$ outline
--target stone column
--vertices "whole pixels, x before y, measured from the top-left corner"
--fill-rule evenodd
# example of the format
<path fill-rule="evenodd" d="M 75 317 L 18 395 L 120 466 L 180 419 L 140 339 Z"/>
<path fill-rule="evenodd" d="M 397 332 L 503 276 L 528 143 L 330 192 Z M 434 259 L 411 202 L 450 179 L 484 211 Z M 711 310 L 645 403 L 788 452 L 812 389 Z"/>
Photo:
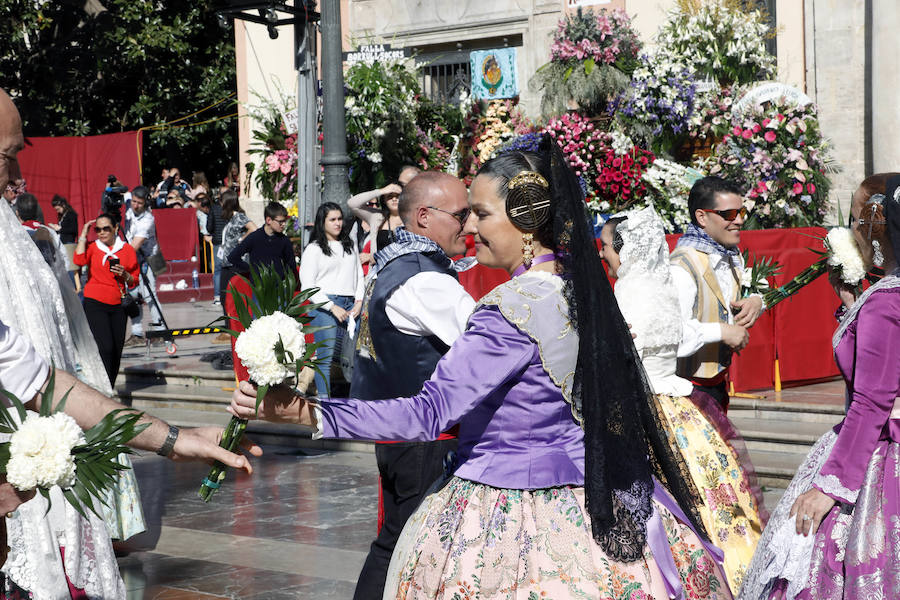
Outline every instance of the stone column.
<path fill-rule="evenodd" d="M 350 161 L 346 151 L 346 127 L 344 103 L 342 48 L 341 31 L 341 7 L 340 0 L 322 0 L 321 5 L 323 124 L 323 139 L 324 153 L 321 160 L 324 170 L 324 180 L 323 201 L 337 203 L 345 208 L 350 195 L 348 176 L 348 168 Z"/>
<path fill-rule="evenodd" d="M 900 171 L 900 102 L 897 98 L 898 81 L 900 83 L 900 11 L 895 0 L 872 0 L 872 96 L 871 100 L 872 120 L 873 167 L 875 172 Z"/>

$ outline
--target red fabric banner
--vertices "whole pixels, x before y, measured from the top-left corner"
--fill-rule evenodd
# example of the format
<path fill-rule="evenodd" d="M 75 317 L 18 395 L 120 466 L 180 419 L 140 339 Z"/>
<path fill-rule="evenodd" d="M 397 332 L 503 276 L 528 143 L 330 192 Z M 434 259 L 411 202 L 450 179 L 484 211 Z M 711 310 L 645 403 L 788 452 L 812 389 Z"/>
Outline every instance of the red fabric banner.
<path fill-rule="evenodd" d="M 778 356 L 782 383 L 832 377 L 839 373 L 832 357 L 831 337 L 836 325 L 834 314 L 839 302 L 824 275 L 793 297 L 786 300 L 762 315 L 750 331 L 750 343 L 732 362 L 731 377 L 737 391 L 770 388 L 774 386 L 774 360 Z M 807 248 L 823 250 L 822 242 L 813 238 L 824 236 L 825 230 L 821 228 L 798 228 L 792 229 L 746 231 L 741 234 L 740 248 L 748 248 L 752 256 L 770 256 L 783 265 L 782 273 L 775 280 L 775 285 L 782 285 L 820 258 Z M 473 297 L 478 299 L 499 284 L 510 279 L 506 271 L 479 266 L 460 274 L 460 281 Z M 667 239 L 670 249 L 674 247 L 679 235 L 668 235 Z"/>
<path fill-rule="evenodd" d="M 196 215 L 196 209 L 190 208 L 180 209 L 174 208 L 153 209 L 158 242 L 165 260 L 189 260 L 192 256 L 196 256 L 199 245 L 199 227 Z"/>
<path fill-rule="evenodd" d="M 140 184 L 140 172 L 141 132 L 132 131 L 105 135 L 84 137 L 28 137 L 25 149 L 17 157 L 29 192 L 36 196 L 41 206 L 47 223 L 57 223 L 56 214 L 50 203 L 54 194 L 65 196 L 78 215 L 79 232 L 85 222 L 96 217 L 100 211 L 102 198 L 108 175 L 113 174 L 130 189 Z"/>

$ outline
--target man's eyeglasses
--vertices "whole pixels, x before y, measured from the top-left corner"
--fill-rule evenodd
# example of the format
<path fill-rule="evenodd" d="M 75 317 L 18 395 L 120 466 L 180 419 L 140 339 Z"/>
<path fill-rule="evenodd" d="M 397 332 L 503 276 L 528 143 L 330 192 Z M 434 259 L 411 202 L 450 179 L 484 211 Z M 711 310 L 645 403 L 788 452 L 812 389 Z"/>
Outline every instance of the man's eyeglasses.
<path fill-rule="evenodd" d="M 279 224 L 280 225 L 284 226 L 286 224 L 287 220 L 288 219 L 273 219 L 274 222 Z"/>
<path fill-rule="evenodd" d="M 98 234 L 105 232 L 112 232 L 113 228 L 110 226 L 95 226 L 94 228 L 94 232 Z"/>
<path fill-rule="evenodd" d="M 471 212 L 471 208 L 467 207 L 457 212 L 452 212 L 439 208 L 431 206 L 426 206 L 426 208 L 433 210 L 439 211 L 449 215 L 458 221 L 461 229 L 465 226 L 465 222 L 466 222 Z"/>
<path fill-rule="evenodd" d="M 749 211 L 745 206 L 738 209 L 730 209 L 720 210 L 703 208 L 702 211 L 709 213 L 715 213 L 727 221 L 734 221 L 739 214 L 744 220 L 749 216 Z"/>

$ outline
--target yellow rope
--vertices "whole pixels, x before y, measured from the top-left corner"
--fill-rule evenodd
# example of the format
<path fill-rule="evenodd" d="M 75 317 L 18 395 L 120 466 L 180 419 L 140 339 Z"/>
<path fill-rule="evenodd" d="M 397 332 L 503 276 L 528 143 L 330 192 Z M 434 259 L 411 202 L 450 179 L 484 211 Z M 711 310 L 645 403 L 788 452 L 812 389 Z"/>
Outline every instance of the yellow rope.
<path fill-rule="evenodd" d="M 170 127 L 173 124 L 190 118 L 213 108 L 227 101 L 236 95 L 236 92 L 232 92 L 227 96 L 199 110 L 179 118 L 160 124 L 145 126 L 137 129 L 138 134 L 144 131 L 156 130 L 169 128 L 190 127 L 205 124 L 219 120 L 228 119 L 237 116 L 237 112 L 222 117 L 218 117 L 200 122 Z M 139 134 L 136 138 L 136 150 L 138 158 L 139 172 L 142 172 L 142 160 L 140 140 L 141 136 Z"/>

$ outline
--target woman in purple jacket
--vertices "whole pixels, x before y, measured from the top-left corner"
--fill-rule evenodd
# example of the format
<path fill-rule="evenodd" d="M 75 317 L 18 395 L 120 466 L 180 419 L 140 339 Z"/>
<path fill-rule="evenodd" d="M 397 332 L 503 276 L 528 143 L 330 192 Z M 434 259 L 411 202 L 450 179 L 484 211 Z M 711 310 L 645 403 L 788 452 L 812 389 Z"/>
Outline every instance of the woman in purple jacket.
<path fill-rule="evenodd" d="M 840 323 L 832 339 L 837 363 L 846 383 L 849 405 L 845 419 L 818 441 L 802 464 L 769 521 L 741 589 L 741 597 L 750 600 L 769 598 L 837 599 L 900 598 L 900 382 L 900 272 L 897 260 L 900 238 L 900 176 L 884 174 L 868 177 L 854 194 L 851 207 L 852 229 L 864 259 L 884 268 L 886 276 L 857 297 L 854 291 L 831 278 L 842 304 L 838 312 Z"/>
<path fill-rule="evenodd" d="M 260 410 L 260 417 L 316 426 L 323 437 L 419 440 L 436 439 L 441 431 L 459 423 L 459 453 L 452 473 L 407 522 L 393 556 L 386 586 L 385 598 L 731 598 L 717 549 L 703 540 L 694 487 L 681 457 L 663 430 L 661 412 L 650 390 L 629 334 L 602 268 L 578 183 L 554 141 L 545 138 L 538 153 L 511 151 L 485 164 L 471 186 L 468 232 L 474 233 L 479 263 L 506 269 L 513 278 L 481 299 L 464 332 L 437 366 L 432 377 L 415 397 L 373 401 L 328 399 L 314 404 L 286 388 L 271 390 Z M 256 391 L 243 381 L 229 410 L 244 417 L 253 417 Z"/>

